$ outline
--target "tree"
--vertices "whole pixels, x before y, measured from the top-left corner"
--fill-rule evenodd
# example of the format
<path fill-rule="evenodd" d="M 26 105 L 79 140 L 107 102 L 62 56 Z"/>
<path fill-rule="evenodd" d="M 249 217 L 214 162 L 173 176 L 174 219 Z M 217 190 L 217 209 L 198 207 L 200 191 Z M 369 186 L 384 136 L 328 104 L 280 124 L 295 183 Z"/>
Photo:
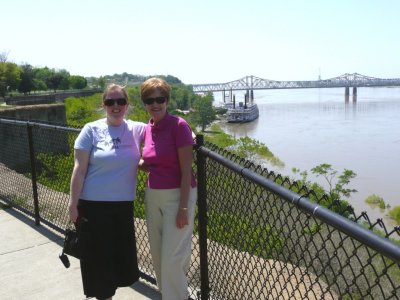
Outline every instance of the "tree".
<path fill-rule="evenodd" d="M 311 169 L 311 172 L 317 177 L 322 176 L 328 184 L 328 192 L 321 184 L 308 180 L 308 175 L 307 171 L 302 171 L 296 168 L 292 168 L 293 174 L 298 174 L 302 177 L 299 181 L 300 185 L 306 186 L 315 193 L 309 194 L 310 200 L 319 201 L 319 204 L 345 216 L 349 216 L 349 203 L 342 198 L 349 198 L 350 194 L 358 191 L 354 189 L 345 188 L 350 182 L 350 180 L 356 177 L 356 173 L 351 170 L 346 169 L 337 177 L 338 172 L 332 168 L 331 164 L 323 163 Z"/>
<path fill-rule="evenodd" d="M 70 73 L 64 69 L 62 69 L 57 72 L 59 73 L 61 77 L 61 81 L 59 87 L 60 90 L 66 90 L 70 89 L 70 80 L 69 82 Z"/>
<path fill-rule="evenodd" d="M 21 66 L 21 80 L 18 88 L 19 92 L 26 94 L 31 92 L 35 88 L 34 75 L 34 71 L 32 66 L 28 64 L 25 64 Z"/>
<path fill-rule="evenodd" d="M 34 76 L 35 90 L 46 90 L 50 87 L 47 86 L 47 83 L 49 79 L 51 76 L 51 72 L 49 68 L 47 67 L 43 67 L 45 68 L 35 68 L 34 71 Z"/>
<path fill-rule="evenodd" d="M 18 88 L 21 79 L 20 76 L 21 72 L 21 68 L 16 65 L 15 63 L 5 62 L 0 62 L 0 96 L 5 97 L 8 92 L 15 90 Z"/>
<path fill-rule="evenodd" d="M 171 97 L 176 100 L 175 101 L 178 109 L 184 110 L 188 110 L 190 107 L 189 93 L 191 92 L 187 87 L 181 86 L 172 86 L 172 88 Z"/>
<path fill-rule="evenodd" d="M 345 186 L 349 184 L 350 180 L 354 178 L 357 174 L 351 170 L 345 169 L 338 177 L 336 184 L 333 183 L 334 178 L 335 179 L 338 172 L 332 168 L 330 164 L 323 163 L 311 169 L 311 172 L 318 177 L 321 176 L 325 179 L 328 184 L 329 188 L 329 194 L 332 199 L 339 200 L 342 196 L 348 198 L 351 194 L 358 191 L 354 189 L 345 188 Z"/>
<path fill-rule="evenodd" d="M 7 62 L 8 58 L 9 51 L 2 51 L 0 54 L 0 62 Z"/>
<path fill-rule="evenodd" d="M 196 125 L 201 127 L 201 131 L 204 132 L 207 126 L 211 124 L 216 118 L 216 115 L 215 110 L 212 105 L 213 100 L 214 100 L 212 93 L 208 93 L 207 95 L 203 96 L 201 96 L 197 95 L 194 102 L 193 106 L 194 110 L 192 118 L 193 118 L 193 121 Z"/>
<path fill-rule="evenodd" d="M 62 89 L 65 90 L 69 88 L 69 73 L 65 70 L 58 70 L 52 69 L 50 72 L 50 76 L 47 78 L 46 83 L 48 87 L 54 90 L 55 93 L 58 89 Z"/>
<path fill-rule="evenodd" d="M 73 89 L 82 89 L 86 87 L 87 85 L 87 80 L 82 76 L 77 75 L 73 75 L 69 77 L 69 79 L 70 87 Z"/>

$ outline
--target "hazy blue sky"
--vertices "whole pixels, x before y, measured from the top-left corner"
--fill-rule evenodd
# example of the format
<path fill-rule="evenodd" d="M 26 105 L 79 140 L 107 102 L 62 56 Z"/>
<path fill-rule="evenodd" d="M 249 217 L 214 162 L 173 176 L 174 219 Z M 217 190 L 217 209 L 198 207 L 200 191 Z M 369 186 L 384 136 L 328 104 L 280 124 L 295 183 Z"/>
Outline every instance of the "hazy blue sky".
<path fill-rule="evenodd" d="M 400 78 L 400 0 L 301 0 L 297 1 L 259 0 L 168 0 L 111 0 L 7 0 L 0 5 L 0 52 L 9 52 L 8 59 L 18 64 L 26 62 L 34 66 L 65 69 L 73 75 L 98 76 L 124 72 L 143 75 L 168 74 L 178 77 L 185 83 L 220 83 L 235 80 L 248 75 L 275 80 L 316 80 L 320 72 L 323 79 L 356 72 L 365 75 L 383 78 Z"/>

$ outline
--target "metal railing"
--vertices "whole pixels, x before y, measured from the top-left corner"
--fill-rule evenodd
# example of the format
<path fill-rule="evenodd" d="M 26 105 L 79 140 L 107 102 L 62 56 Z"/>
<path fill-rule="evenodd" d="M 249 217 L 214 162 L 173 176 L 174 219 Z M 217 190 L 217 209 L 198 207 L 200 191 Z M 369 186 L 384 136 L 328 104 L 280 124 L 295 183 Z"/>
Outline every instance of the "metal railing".
<path fill-rule="evenodd" d="M 400 299 L 400 246 L 390 238 L 400 237 L 400 227 L 388 231 L 381 219 L 371 223 L 366 213 L 357 216 L 346 208 L 338 214 L 322 206 L 323 198 L 318 199 L 313 192 L 295 182 L 255 165 L 244 159 L 208 143 L 203 144 L 202 136 L 197 136 L 197 145 L 194 152 L 194 167 L 198 183 L 198 206 L 196 217 L 191 266 L 188 274 L 191 299 Z M 67 212 L 69 183 L 73 165 L 73 143 L 80 130 L 61 126 L 31 122 L 0 119 L 0 201 L 36 219 L 36 224 L 43 223 L 63 234 L 68 218 Z M 138 252 L 138 262 L 142 277 L 154 283 L 154 275 L 152 267 L 144 215 L 144 197 L 146 174 L 139 172 L 135 210 L 135 222 Z M 340 208 L 340 203 L 332 203 L 336 208 Z M 380 234 L 375 233 L 379 228 Z"/>

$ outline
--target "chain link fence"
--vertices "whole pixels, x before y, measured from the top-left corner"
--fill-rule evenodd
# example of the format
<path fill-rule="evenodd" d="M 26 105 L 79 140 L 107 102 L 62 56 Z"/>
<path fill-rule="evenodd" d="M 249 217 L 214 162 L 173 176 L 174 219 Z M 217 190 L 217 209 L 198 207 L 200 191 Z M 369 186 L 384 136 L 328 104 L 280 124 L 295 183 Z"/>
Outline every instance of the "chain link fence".
<path fill-rule="evenodd" d="M 197 145 L 194 152 L 194 168 L 198 182 L 199 197 L 196 215 L 191 267 L 188 274 L 191 299 L 400 299 L 400 248 L 399 243 L 400 227 L 388 231 L 381 219 L 372 224 L 365 212 L 357 217 L 349 207 L 341 207 L 340 202 L 333 202 L 329 209 L 322 206 L 325 197 L 318 199 L 314 192 L 285 177 L 257 166 L 246 160 L 209 143 L 203 144 L 202 136 L 197 136 Z M 37 224 L 42 223 L 63 234 L 68 221 L 67 207 L 68 203 L 69 183 L 73 165 L 73 143 L 80 130 L 55 125 L 13 120 L 0 119 L 0 202 L 21 211 L 35 219 Z M 146 173 L 138 172 L 137 198 L 135 202 L 135 220 L 139 267 L 143 278 L 155 284 L 148 242 L 143 199 L 145 190 Z"/>

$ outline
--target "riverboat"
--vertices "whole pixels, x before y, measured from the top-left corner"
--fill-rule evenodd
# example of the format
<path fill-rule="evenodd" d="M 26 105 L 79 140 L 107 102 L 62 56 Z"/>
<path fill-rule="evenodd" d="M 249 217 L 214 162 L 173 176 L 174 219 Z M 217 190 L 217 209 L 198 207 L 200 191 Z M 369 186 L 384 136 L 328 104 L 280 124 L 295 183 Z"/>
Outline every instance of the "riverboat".
<path fill-rule="evenodd" d="M 226 117 L 227 122 L 232 123 L 239 123 L 250 122 L 258 118 L 259 116 L 259 110 L 257 104 L 253 103 L 247 103 L 239 102 L 237 107 L 234 104 L 230 103 L 226 105 L 227 110 Z"/>

